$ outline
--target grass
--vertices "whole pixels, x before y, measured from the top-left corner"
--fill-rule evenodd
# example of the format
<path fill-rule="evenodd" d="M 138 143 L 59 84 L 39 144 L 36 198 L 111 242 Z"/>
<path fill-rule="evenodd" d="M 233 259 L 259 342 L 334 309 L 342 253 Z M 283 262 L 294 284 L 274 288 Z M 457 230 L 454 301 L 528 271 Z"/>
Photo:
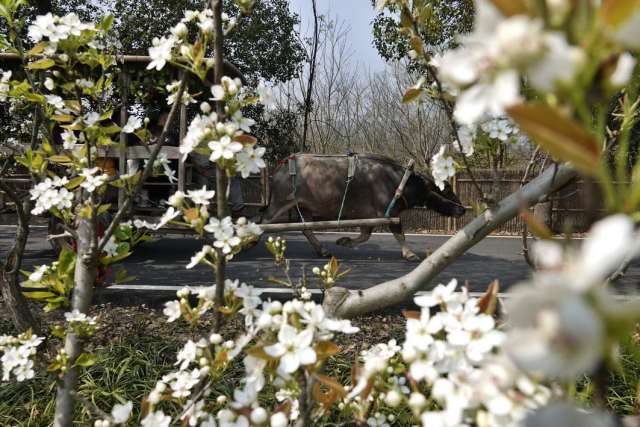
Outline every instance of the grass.
<path fill-rule="evenodd" d="M 143 307 L 120 308 L 107 306 L 95 309 L 96 313 L 102 313 L 101 328 L 91 342 L 91 349 L 98 357 L 98 363 L 84 371 L 80 378 L 79 394 L 107 412 L 114 404 L 130 400 L 134 402 L 134 420 L 138 419 L 141 399 L 147 395 L 161 376 L 174 369 L 175 354 L 189 335 L 195 338 L 205 335 L 211 326 L 206 321 L 198 331 L 189 331 L 182 323 L 167 324 L 160 312 Z M 4 384 L 0 387 L 0 426 L 46 426 L 51 424 L 55 402 L 55 390 L 50 377 L 45 374 L 27 382 Z M 400 342 L 404 332 L 404 318 L 399 314 L 379 314 L 360 318 L 355 322 L 362 331 L 352 336 L 341 336 L 338 342 L 343 352 L 327 364 L 327 374 L 336 378 L 343 384 L 349 383 L 352 365 L 359 351 L 373 344 L 395 338 Z M 608 400 L 611 410 L 620 415 L 637 413 L 638 385 L 640 381 L 640 337 L 634 336 L 629 338 L 621 347 L 620 369 L 611 376 Z M 226 378 L 214 384 L 212 396 L 222 395 L 231 396 L 242 372 L 242 366 L 239 360 L 230 370 Z M 95 417 L 78 404 L 76 418 L 78 426 L 91 425 Z M 592 386 L 587 380 L 578 387 L 577 398 L 588 405 Z M 349 420 L 343 418 L 336 409 L 324 426 L 349 425 Z M 409 425 L 410 413 L 395 411 L 396 426 Z M 0 316 L 0 334 L 13 332 L 11 324 Z M 263 395 L 263 404 L 270 407 L 275 406 L 275 396 L 267 391 Z M 232 323 L 227 326 L 227 336 L 233 336 L 241 325 Z M 54 339 L 48 342 L 46 351 L 51 355 L 59 343 Z M 46 323 L 55 323 L 61 320 L 55 315 L 47 315 Z M 177 416 L 176 408 L 162 407 L 167 413 Z M 40 366 L 39 372 L 45 372 L 46 366 Z"/>

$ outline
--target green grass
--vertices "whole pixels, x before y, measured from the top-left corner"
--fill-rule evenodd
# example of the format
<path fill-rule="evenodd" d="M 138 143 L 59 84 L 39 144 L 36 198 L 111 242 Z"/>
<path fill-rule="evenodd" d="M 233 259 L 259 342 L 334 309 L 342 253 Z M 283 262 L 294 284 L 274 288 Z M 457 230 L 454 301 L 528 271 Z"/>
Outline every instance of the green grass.
<path fill-rule="evenodd" d="M 638 399 L 640 396 L 639 392 L 640 378 L 640 338 L 631 336 L 621 343 L 620 351 L 619 364 L 618 368 L 612 372 L 608 380 L 608 385 L 607 402 L 610 410 L 619 415 L 630 415 L 639 413 L 640 406 Z M 591 402 L 592 385 L 588 377 L 578 388 L 577 399 L 587 406 Z"/>
<path fill-rule="evenodd" d="M 162 375 L 174 369 L 175 356 L 189 332 L 182 326 L 175 324 L 167 325 L 157 312 L 138 310 L 109 313 L 110 318 L 108 323 L 94 340 L 97 344 L 90 350 L 98 356 L 98 363 L 84 371 L 80 378 L 80 394 L 107 412 L 114 404 L 130 400 L 134 402 L 134 420 L 138 420 L 140 403 Z M 33 380 L 18 384 L 14 383 L 0 385 L 0 426 L 46 426 L 51 424 L 54 408 L 56 390 L 49 376 L 41 375 Z M 337 342 L 347 353 L 330 360 L 325 372 L 347 385 L 350 381 L 352 363 L 359 350 L 368 346 L 370 340 L 377 342 L 386 341 L 391 338 L 400 338 L 405 325 L 398 314 L 379 317 L 373 316 L 355 322 L 364 329 L 361 333 L 351 337 L 341 337 Z M 621 347 L 620 369 L 610 377 L 608 399 L 611 410 L 620 415 L 637 413 L 637 392 L 640 379 L 640 342 L 637 337 L 630 338 Z M 212 396 L 224 395 L 231 396 L 243 372 L 242 361 L 237 361 L 227 372 L 227 376 L 214 384 Z M 411 414 L 406 411 L 394 411 L 380 407 L 381 412 L 395 414 L 397 426 L 410 425 Z M 578 387 L 576 397 L 585 404 L 590 404 L 591 385 L 587 379 Z M 91 425 L 95 418 L 88 413 L 86 409 L 77 405 L 76 425 Z M 334 409 L 323 426 L 348 425 L 350 421 Z M 276 406 L 274 393 L 266 389 L 261 398 L 261 403 L 268 407 Z M 0 319 L 0 333 L 12 333 L 11 325 Z M 178 415 L 175 408 L 165 406 L 162 410 L 174 416 Z M 197 331 L 195 335 L 204 334 L 207 329 L 206 324 L 201 331 Z M 51 342 L 48 349 L 56 348 L 57 343 Z M 230 333 L 237 326 L 229 325 Z M 43 372 L 45 367 L 40 365 L 39 372 Z"/>
<path fill-rule="evenodd" d="M 172 363 L 179 345 L 177 341 L 157 340 L 142 334 L 134 334 L 126 337 L 120 342 L 95 348 L 98 359 L 98 363 L 84 371 L 81 376 L 79 390 L 81 395 L 101 408 L 108 410 L 116 403 L 131 400 L 138 403 L 153 386 L 158 378 L 172 369 Z M 50 425 L 54 410 L 55 388 L 51 383 L 51 377 L 41 376 L 33 380 L 17 384 L 6 384 L 0 387 L 0 425 L 25 426 L 41 426 Z M 78 407 L 76 417 L 78 425 L 90 425 L 92 419 L 84 408 Z"/>

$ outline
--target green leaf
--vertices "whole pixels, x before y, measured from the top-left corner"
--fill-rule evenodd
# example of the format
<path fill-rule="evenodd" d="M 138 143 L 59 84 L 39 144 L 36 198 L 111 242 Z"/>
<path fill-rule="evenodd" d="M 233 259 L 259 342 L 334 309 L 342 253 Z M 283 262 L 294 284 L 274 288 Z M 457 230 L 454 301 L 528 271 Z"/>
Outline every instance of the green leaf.
<path fill-rule="evenodd" d="M 102 18 L 98 24 L 97 26 L 97 30 L 108 31 L 112 28 L 114 21 L 114 16 L 109 14 L 102 17 Z"/>
<path fill-rule="evenodd" d="M 72 121 L 76 118 L 72 115 L 66 114 L 62 114 L 58 115 L 55 115 L 51 116 L 51 119 L 58 122 L 65 123 L 74 122 Z"/>
<path fill-rule="evenodd" d="M 55 61 L 49 58 L 45 58 L 32 63 L 31 63 L 27 65 L 27 68 L 31 70 L 41 70 L 48 69 L 55 65 Z"/>
<path fill-rule="evenodd" d="M 104 204 L 100 206 L 99 207 L 97 211 L 98 215 L 100 215 L 108 211 L 112 205 L 110 204 Z"/>
<path fill-rule="evenodd" d="M 518 15 L 527 14 L 528 9 L 525 0 L 491 0 L 491 2 L 501 13 L 507 17 Z"/>
<path fill-rule="evenodd" d="M 412 87 L 407 90 L 403 96 L 402 102 L 405 103 L 409 103 L 417 99 L 421 96 L 422 92 L 421 88 L 416 88 Z"/>
<path fill-rule="evenodd" d="M 26 53 L 27 56 L 35 56 L 40 54 L 44 51 L 45 45 L 45 43 L 41 42 L 37 44 Z"/>
<path fill-rule="evenodd" d="M 75 366 L 89 367 L 93 365 L 97 362 L 97 356 L 93 354 L 83 353 L 76 359 Z"/>
<path fill-rule="evenodd" d="M 71 274 L 75 268 L 76 254 L 71 250 L 67 248 L 63 248 L 59 255 L 57 267 L 57 271 L 67 274 Z"/>
<path fill-rule="evenodd" d="M 101 259 L 101 263 L 106 266 L 115 263 L 124 259 L 131 255 L 131 252 L 125 252 L 123 253 L 119 253 L 119 254 L 112 257 L 111 256 L 107 256 Z"/>
<path fill-rule="evenodd" d="M 22 292 L 22 294 L 26 297 L 30 299 L 40 300 L 44 300 L 56 296 L 54 293 L 46 291 L 35 291 L 31 292 Z"/>
<path fill-rule="evenodd" d="M 68 190 L 72 190 L 76 188 L 83 182 L 85 178 L 81 176 L 77 176 L 79 177 L 74 178 L 67 184 L 65 186 Z"/>
<path fill-rule="evenodd" d="M 126 269 L 122 268 L 121 268 L 117 270 L 115 279 L 115 283 L 118 284 L 122 284 L 130 282 L 137 279 L 137 277 L 135 276 L 128 276 L 127 271 Z"/>
<path fill-rule="evenodd" d="M 56 154 L 55 153 L 55 151 L 47 139 L 44 139 L 42 142 L 42 148 L 44 152 L 48 155 Z"/>
<path fill-rule="evenodd" d="M 579 170 L 588 175 L 594 175 L 598 169 L 600 158 L 600 149 L 592 136 L 573 120 L 553 108 L 543 105 L 520 104 L 509 108 L 507 111 L 519 127 L 529 135 L 531 139 L 552 155 L 561 160 L 570 162 Z"/>
<path fill-rule="evenodd" d="M 616 27 L 620 25 L 629 19 L 640 5 L 637 0 L 603 0 L 600 13 L 604 21 L 605 22 L 610 25 Z"/>

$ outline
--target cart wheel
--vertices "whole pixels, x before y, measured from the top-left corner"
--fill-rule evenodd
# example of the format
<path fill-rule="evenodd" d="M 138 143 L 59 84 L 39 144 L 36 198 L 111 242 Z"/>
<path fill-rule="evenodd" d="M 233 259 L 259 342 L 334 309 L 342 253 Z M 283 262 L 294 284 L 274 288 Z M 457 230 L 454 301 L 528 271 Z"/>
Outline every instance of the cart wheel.
<path fill-rule="evenodd" d="M 48 235 L 57 235 L 65 233 L 64 225 L 63 221 L 53 215 L 49 217 L 48 224 Z M 59 255 L 63 248 L 70 249 L 72 248 L 72 242 L 71 238 L 59 238 L 49 240 L 49 241 L 56 256 Z"/>

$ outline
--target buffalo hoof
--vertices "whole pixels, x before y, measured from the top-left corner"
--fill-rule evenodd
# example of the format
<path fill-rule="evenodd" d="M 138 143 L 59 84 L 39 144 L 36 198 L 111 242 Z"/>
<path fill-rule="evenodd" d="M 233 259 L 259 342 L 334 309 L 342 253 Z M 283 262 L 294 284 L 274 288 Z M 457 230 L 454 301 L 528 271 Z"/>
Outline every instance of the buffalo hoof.
<path fill-rule="evenodd" d="M 351 238 L 347 237 L 340 237 L 336 242 L 336 244 L 342 246 L 350 248 L 353 247 L 353 241 Z"/>
<path fill-rule="evenodd" d="M 408 261 L 413 262 L 417 262 L 421 260 L 419 256 L 418 256 L 414 253 L 410 251 L 404 252 L 403 250 L 403 258 Z"/>

